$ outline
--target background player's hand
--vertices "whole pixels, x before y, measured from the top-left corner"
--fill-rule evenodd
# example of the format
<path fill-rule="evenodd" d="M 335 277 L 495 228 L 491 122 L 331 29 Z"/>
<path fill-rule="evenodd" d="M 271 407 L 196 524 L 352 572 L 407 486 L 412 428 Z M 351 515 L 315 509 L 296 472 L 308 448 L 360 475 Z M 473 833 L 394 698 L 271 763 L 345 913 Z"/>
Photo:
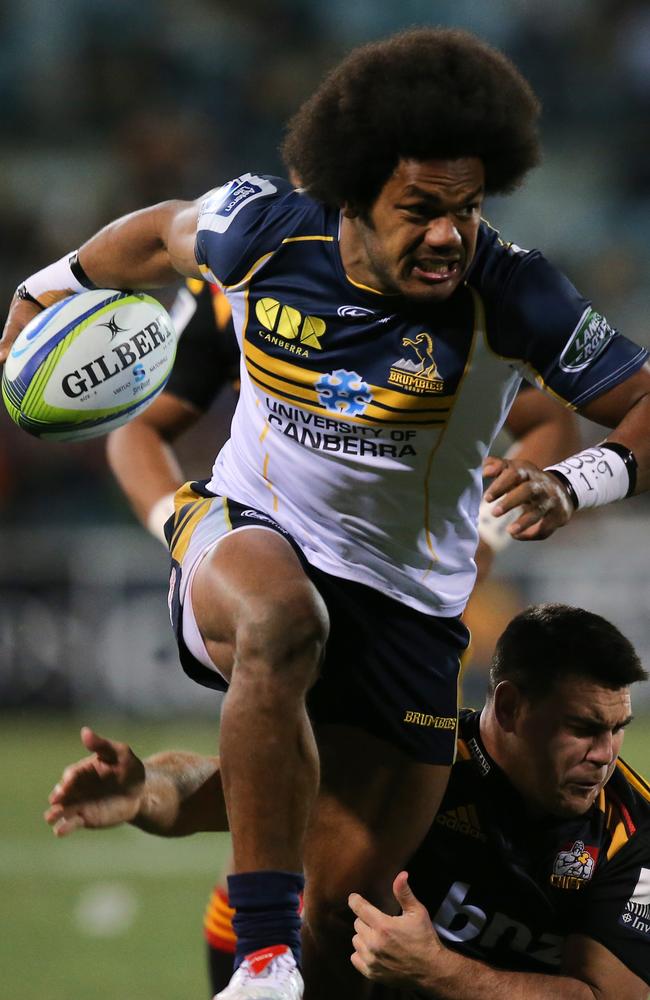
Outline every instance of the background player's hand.
<path fill-rule="evenodd" d="M 352 940 L 354 951 L 351 960 L 356 969 L 370 980 L 390 985 L 414 988 L 419 987 L 426 988 L 432 985 L 449 953 L 442 945 L 433 927 L 427 911 L 410 889 L 407 872 L 400 872 L 393 884 L 393 893 L 402 910 L 401 916 L 389 916 L 355 893 L 349 897 L 348 904 L 357 917 L 354 924 L 355 934 Z"/>
<path fill-rule="evenodd" d="M 508 532 L 515 540 L 539 540 L 547 538 L 559 527 L 567 523 L 574 511 L 573 505 L 564 487 L 555 476 L 524 460 L 496 458 L 490 456 L 484 461 L 483 475 L 494 480 L 486 490 L 484 496 L 487 502 L 498 501 L 492 508 L 492 514 L 497 517 L 518 507 L 522 508 L 521 512 L 508 528 Z"/>
<path fill-rule="evenodd" d="M 43 814 L 56 836 L 64 836 L 80 828 L 96 829 L 114 826 L 134 819 L 140 808 L 145 779 L 145 766 L 126 744 L 101 737 L 85 726 L 81 731 L 82 742 L 91 755 L 65 768 L 59 781 L 49 796 L 50 808 Z"/>
<path fill-rule="evenodd" d="M 38 305 L 14 295 L 10 305 L 9 311 L 0 343 L 0 364 L 3 364 L 14 342 L 23 328 L 42 310 Z"/>

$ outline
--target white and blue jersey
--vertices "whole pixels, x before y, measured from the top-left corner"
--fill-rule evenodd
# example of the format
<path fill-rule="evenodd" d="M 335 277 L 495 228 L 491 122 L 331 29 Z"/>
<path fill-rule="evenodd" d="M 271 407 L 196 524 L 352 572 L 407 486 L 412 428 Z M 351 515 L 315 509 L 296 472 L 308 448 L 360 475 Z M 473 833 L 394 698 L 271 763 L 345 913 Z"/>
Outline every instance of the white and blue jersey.
<path fill-rule="evenodd" d="M 199 216 L 195 255 L 206 279 L 220 284 L 230 301 L 241 352 L 241 392 L 229 440 L 217 457 L 208 489 L 267 513 L 293 536 L 310 563 L 327 573 L 370 586 L 424 613 L 446 617 L 461 614 L 474 582 L 478 511 L 482 489 L 481 469 L 524 376 L 576 409 L 624 380 L 643 364 L 647 353 L 617 333 L 538 251 L 526 252 L 503 242 L 485 222 L 481 226 L 476 256 L 465 283 L 445 302 L 421 305 L 359 285 L 346 276 L 339 249 L 340 215 L 279 178 L 245 175 L 206 196 Z"/>

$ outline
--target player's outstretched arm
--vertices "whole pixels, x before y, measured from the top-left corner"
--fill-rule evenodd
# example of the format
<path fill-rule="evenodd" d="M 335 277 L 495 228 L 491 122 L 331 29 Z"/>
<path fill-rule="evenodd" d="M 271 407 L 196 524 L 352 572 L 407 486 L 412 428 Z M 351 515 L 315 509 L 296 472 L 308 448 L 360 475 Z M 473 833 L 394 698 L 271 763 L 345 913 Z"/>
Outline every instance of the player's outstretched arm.
<path fill-rule="evenodd" d="M 218 759 L 180 751 L 165 751 L 141 761 L 127 744 L 101 737 L 88 727 L 81 729 L 82 742 L 91 755 L 67 767 L 49 797 L 50 807 L 44 815 L 56 836 L 65 836 L 80 828 L 102 829 L 128 822 L 149 832 L 164 836 L 180 836 L 204 830 L 227 830 L 227 821 L 219 771 Z"/>
<path fill-rule="evenodd" d="M 160 287 L 175 281 L 179 274 L 192 277 L 201 277 L 194 255 L 197 216 L 200 202 L 169 201 L 130 214 L 109 224 L 74 252 L 25 279 L 12 299 L 0 346 L 0 364 L 4 362 L 13 343 L 22 329 L 37 312 L 66 296 L 90 288 L 146 289 Z"/>
<path fill-rule="evenodd" d="M 78 261 L 90 281 L 98 287 L 156 288 L 173 283 L 179 276 L 202 278 L 194 253 L 197 219 L 201 200 L 195 202 L 169 201 L 131 213 L 107 225 L 78 249 Z"/>
<path fill-rule="evenodd" d="M 81 729 L 81 741 L 91 755 L 66 767 L 49 796 L 50 807 L 44 815 L 56 836 L 65 836 L 80 828 L 99 829 L 133 821 L 141 808 L 145 782 L 145 766 L 126 744 L 103 738 L 87 726 Z"/>
<path fill-rule="evenodd" d="M 174 494 L 186 479 L 173 448 L 176 439 L 200 420 L 232 373 L 237 350 L 235 334 L 230 319 L 230 309 L 224 296 L 215 294 L 206 283 L 187 282 L 178 291 L 169 311 L 177 334 L 177 348 L 173 371 L 167 386 L 148 408 L 107 436 L 107 458 L 113 474 L 142 524 L 166 546 L 163 528 L 174 509 Z"/>
<path fill-rule="evenodd" d="M 402 911 L 400 916 L 388 916 L 358 894 L 350 895 L 349 904 L 355 915 L 352 962 L 356 969 L 369 980 L 405 990 L 417 990 L 419 995 L 445 1000 L 532 1000 L 646 1000 L 648 987 L 604 947 L 585 938 L 567 941 L 567 951 L 572 953 L 564 975 L 550 975 L 502 971 L 454 952 L 443 945 L 433 927 L 428 913 L 409 887 L 407 873 L 401 872 L 394 881 L 393 891 Z"/>
<path fill-rule="evenodd" d="M 110 433 L 107 439 L 107 457 L 110 468 L 139 521 L 156 537 L 164 543 L 163 524 L 173 512 L 173 495 L 186 479 L 171 445 L 178 436 L 194 424 L 201 417 L 201 411 L 191 404 L 169 392 L 164 391 L 149 407 L 133 419 Z"/>

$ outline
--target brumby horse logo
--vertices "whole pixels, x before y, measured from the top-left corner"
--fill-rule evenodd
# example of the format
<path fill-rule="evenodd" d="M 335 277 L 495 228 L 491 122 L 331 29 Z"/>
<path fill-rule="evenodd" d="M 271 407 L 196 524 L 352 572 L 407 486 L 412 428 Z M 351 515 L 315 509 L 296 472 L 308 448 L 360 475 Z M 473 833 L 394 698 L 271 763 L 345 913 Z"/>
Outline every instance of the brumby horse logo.
<path fill-rule="evenodd" d="M 433 392 L 441 392 L 445 386 L 437 366 L 433 351 L 433 339 L 429 333 L 422 331 L 413 338 L 407 337 L 402 338 L 402 346 L 407 349 L 407 357 L 403 357 L 392 365 L 389 376 L 389 382 L 418 393 Z"/>
<path fill-rule="evenodd" d="M 439 379 L 440 377 L 433 354 L 433 342 L 431 336 L 425 332 L 421 332 L 412 340 L 406 337 L 401 341 L 403 346 L 412 347 L 420 362 L 420 369 L 418 374 L 423 375 L 428 378 Z"/>

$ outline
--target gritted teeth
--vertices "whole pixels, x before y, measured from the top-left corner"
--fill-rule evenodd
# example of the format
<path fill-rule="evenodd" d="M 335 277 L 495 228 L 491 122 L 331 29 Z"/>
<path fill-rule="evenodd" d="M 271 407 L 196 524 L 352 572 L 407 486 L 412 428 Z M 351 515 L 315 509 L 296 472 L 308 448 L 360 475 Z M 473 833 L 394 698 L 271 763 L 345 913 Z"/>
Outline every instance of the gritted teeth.
<path fill-rule="evenodd" d="M 427 273 L 446 274 L 453 270 L 459 262 L 457 259 L 452 260 L 418 261 L 415 265 L 422 271 Z"/>

